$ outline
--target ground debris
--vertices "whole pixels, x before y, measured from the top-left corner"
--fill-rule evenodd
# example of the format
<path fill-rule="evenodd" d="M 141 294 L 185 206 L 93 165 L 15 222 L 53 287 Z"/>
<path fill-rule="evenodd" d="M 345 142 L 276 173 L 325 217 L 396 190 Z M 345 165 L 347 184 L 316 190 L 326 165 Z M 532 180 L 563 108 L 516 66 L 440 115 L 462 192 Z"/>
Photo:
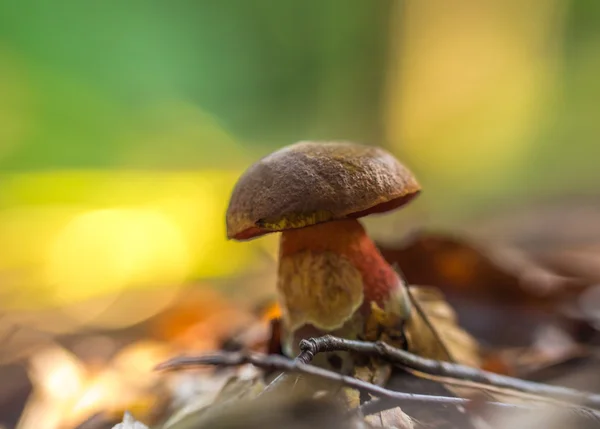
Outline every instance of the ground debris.
<path fill-rule="evenodd" d="M 126 410 L 123 417 L 123 421 L 114 426 L 113 429 L 147 429 L 149 427 L 138 421 Z"/>

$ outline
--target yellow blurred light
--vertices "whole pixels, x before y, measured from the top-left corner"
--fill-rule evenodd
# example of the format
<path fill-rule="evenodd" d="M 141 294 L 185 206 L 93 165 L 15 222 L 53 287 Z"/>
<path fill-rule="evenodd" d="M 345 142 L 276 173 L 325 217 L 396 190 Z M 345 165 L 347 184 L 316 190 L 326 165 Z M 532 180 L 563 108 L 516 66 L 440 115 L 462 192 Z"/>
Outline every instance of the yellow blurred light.
<path fill-rule="evenodd" d="M 86 367 L 76 356 L 60 346 L 53 345 L 33 355 L 29 363 L 29 371 L 34 387 L 34 391 L 19 423 L 19 429 L 53 429 L 72 427 L 98 412 L 114 413 L 140 408 L 140 412 L 148 412 L 150 408 L 158 399 L 152 389 L 153 383 L 160 374 L 152 372 L 152 367 L 167 356 L 166 348 L 160 344 L 151 342 L 143 342 L 133 345 L 122 351 L 117 359 L 94 371 L 90 367 Z M 142 363 L 141 369 L 135 365 Z"/>
<path fill-rule="evenodd" d="M 509 186 L 513 178 L 505 172 L 526 160 L 552 93 L 552 84 L 556 81 L 563 5 L 561 0 L 536 0 L 526 8 L 519 1 L 489 2 L 462 0 L 450 3 L 440 0 L 423 2 L 408 2 L 395 16 L 392 56 L 398 67 L 389 75 L 387 137 L 395 147 L 408 155 L 412 166 L 421 171 L 423 176 L 444 184 L 446 188 L 490 191 L 491 186 Z M 449 195 L 447 190 L 439 194 Z"/>
<path fill-rule="evenodd" d="M 242 246 L 226 239 L 225 220 L 225 214 L 230 194 L 239 173 L 235 172 L 208 170 L 200 174 L 192 175 L 183 174 L 170 176 L 169 187 L 173 192 L 165 193 L 155 200 L 152 205 L 175 220 L 186 233 L 190 250 L 194 257 L 195 264 L 192 272 L 199 277 L 223 277 L 234 274 L 250 262 L 254 246 Z"/>
<path fill-rule="evenodd" d="M 70 399 L 80 391 L 85 383 L 86 375 L 85 370 L 78 358 L 66 350 L 57 346 L 53 346 L 39 352 L 32 357 L 30 363 L 30 375 L 34 384 L 40 388 L 44 395 L 61 400 Z"/>
<path fill-rule="evenodd" d="M 131 307 L 129 298 L 121 297 L 120 292 L 134 288 L 163 287 L 173 292 L 179 282 L 191 278 L 217 278 L 235 275 L 257 263 L 257 253 L 266 248 L 276 249 L 276 236 L 242 244 L 226 240 L 225 215 L 230 193 L 239 175 L 239 171 L 207 170 L 195 172 L 121 171 L 59 171 L 0 175 L 0 270 L 3 292 L 10 292 L 0 304 L 5 308 L 34 308 L 73 304 L 104 296 L 100 302 L 79 305 L 72 308 L 72 317 L 90 319 L 92 315 L 107 314 L 103 324 L 119 319 L 105 310 L 119 305 L 118 300 Z M 143 309 L 158 310 L 151 297 Z M 127 311 L 133 318 L 135 312 Z"/>
<path fill-rule="evenodd" d="M 113 410 L 122 403 L 131 400 L 128 388 L 126 384 L 119 381 L 119 374 L 109 371 L 104 371 L 97 376 L 90 379 L 86 385 L 78 392 L 70 398 L 74 404 L 71 409 L 68 416 L 73 423 L 82 421 L 96 412 L 109 410 Z"/>
<path fill-rule="evenodd" d="M 157 288 L 133 289 L 129 288 L 117 293 L 107 294 L 83 301 L 78 301 L 72 304 L 60 307 L 60 315 L 65 317 L 71 322 L 67 325 L 59 323 L 55 325 L 57 311 L 52 312 L 55 317 L 45 323 L 37 323 L 38 328 L 48 332 L 66 332 L 79 329 L 83 326 L 105 329 L 121 329 L 142 322 L 169 307 L 176 298 L 182 285 L 178 284 L 173 285 L 167 284 Z"/>
<path fill-rule="evenodd" d="M 115 370 L 120 373 L 127 383 L 137 386 L 146 386 L 154 382 L 156 378 L 161 375 L 153 369 L 159 364 L 169 358 L 172 352 L 170 348 L 165 344 L 160 342 L 147 340 L 149 341 L 139 341 L 122 349 L 112 361 L 112 365 Z"/>
<path fill-rule="evenodd" d="M 176 284 L 182 281 L 188 273 L 190 255 L 181 232 L 173 222 L 159 212 L 141 209 L 108 209 L 94 211 L 77 216 L 60 231 L 49 247 L 45 269 L 46 283 L 55 285 L 54 294 L 57 303 L 71 302 L 75 298 L 87 298 L 93 290 L 94 295 L 118 291 L 128 287 L 149 284 Z"/>

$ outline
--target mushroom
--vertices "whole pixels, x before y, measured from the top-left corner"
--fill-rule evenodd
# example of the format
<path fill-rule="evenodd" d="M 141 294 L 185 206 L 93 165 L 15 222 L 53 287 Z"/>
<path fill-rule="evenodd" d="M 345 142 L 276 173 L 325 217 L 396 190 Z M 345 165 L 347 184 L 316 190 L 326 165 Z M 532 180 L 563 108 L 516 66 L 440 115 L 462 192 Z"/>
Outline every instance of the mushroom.
<path fill-rule="evenodd" d="M 373 304 L 406 319 L 407 302 L 404 296 L 404 286 L 396 272 L 384 259 L 357 219 L 371 214 L 387 212 L 403 206 L 420 193 L 420 186 L 410 171 L 389 153 L 381 148 L 346 142 L 315 142 L 305 141 L 287 146 L 259 160 L 244 172 L 233 189 L 226 217 L 228 238 L 241 241 L 253 239 L 268 233 L 281 232 L 277 291 L 282 314 L 283 347 L 286 353 L 293 353 L 300 338 L 327 333 L 354 338 L 364 330 Z"/>

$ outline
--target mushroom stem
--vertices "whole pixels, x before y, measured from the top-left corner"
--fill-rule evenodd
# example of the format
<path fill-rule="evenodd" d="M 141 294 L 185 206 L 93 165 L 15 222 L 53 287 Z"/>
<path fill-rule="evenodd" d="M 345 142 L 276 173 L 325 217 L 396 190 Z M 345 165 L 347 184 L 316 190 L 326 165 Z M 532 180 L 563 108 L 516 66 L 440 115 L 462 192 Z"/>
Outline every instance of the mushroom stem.
<path fill-rule="evenodd" d="M 295 331 L 303 326 L 308 325 L 325 332 L 333 332 L 345 325 L 354 315 L 367 316 L 374 301 L 382 308 L 387 308 L 390 301 L 401 295 L 402 285 L 398 275 L 382 256 L 376 246 L 366 233 L 362 225 L 354 218 L 323 223 L 303 228 L 284 231 L 281 236 L 278 290 L 285 328 L 291 331 Z"/>

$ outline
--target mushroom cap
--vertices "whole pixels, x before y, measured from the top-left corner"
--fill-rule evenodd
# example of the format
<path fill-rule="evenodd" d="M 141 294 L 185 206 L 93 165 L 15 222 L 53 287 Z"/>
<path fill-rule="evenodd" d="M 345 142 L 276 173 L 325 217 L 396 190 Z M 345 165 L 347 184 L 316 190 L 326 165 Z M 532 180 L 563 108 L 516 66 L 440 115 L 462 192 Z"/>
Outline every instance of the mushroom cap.
<path fill-rule="evenodd" d="M 228 239 L 245 240 L 269 233 L 304 227 L 337 219 L 362 217 L 370 214 L 391 211 L 407 203 L 420 192 L 420 186 L 411 172 L 392 155 L 381 148 L 346 142 L 317 142 L 303 141 L 285 147 L 259 160 L 244 172 L 233 189 L 226 216 Z"/>

